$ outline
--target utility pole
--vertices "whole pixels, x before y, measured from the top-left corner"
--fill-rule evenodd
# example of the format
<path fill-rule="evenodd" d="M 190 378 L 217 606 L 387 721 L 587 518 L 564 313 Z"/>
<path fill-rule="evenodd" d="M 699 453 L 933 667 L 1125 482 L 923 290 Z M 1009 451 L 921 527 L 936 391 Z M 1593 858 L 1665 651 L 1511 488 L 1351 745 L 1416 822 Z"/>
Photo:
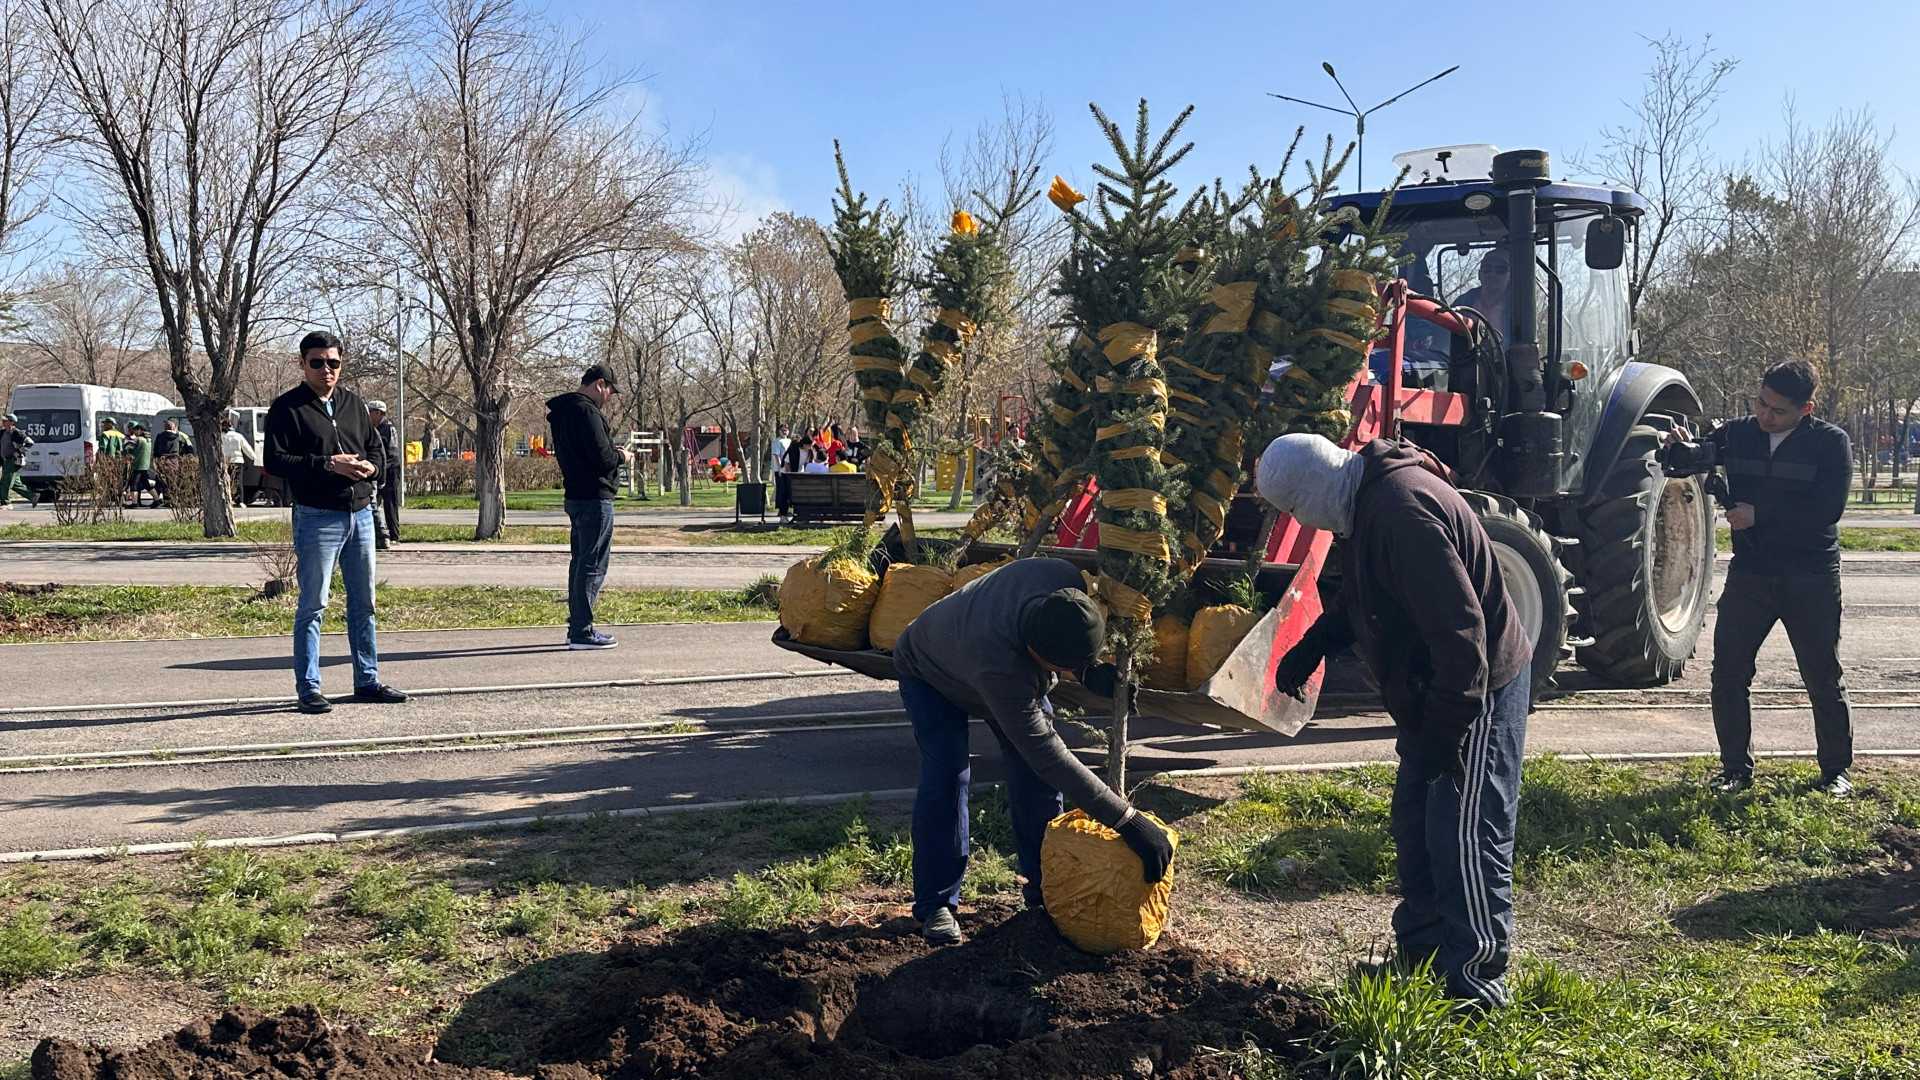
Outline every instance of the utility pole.
<path fill-rule="evenodd" d="M 404 340 L 406 321 L 406 300 L 401 291 L 401 269 L 396 265 L 395 275 L 396 389 L 396 403 L 395 420 L 397 441 L 402 460 L 399 472 L 398 504 L 405 508 L 406 480 L 405 458 L 408 446 L 405 422 L 405 382 L 404 375 L 405 357 Z"/>
<path fill-rule="evenodd" d="M 1353 117 L 1356 123 L 1356 179 L 1355 190 L 1365 190 L 1364 177 L 1364 138 L 1366 117 L 1394 103 L 1403 97 L 1458 70 L 1461 65 L 1455 65 L 1391 97 L 1367 110 L 1360 110 L 1339 79 L 1331 63 L 1322 61 L 1322 68 L 1334 82 L 1350 106 L 1344 109 L 1282 94 L 1269 92 L 1269 96 Z"/>

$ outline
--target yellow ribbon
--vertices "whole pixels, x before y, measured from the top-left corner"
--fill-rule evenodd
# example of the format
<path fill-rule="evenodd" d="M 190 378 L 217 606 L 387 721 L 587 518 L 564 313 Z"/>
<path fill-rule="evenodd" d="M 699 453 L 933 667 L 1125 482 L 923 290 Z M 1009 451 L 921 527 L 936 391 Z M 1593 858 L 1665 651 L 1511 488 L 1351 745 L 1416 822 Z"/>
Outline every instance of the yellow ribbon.
<path fill-rule="evenodd" d="M 1134 429 L 1129 421 L 1100 427 L 1096 432 L 1096 441 L 1102 441 L 1125 434 Z M 1157 412 L 1147 414 L 1147 419 L 1155 428 L 1164 430 L 1165 422 L 1165 415 Z"/>
<path fill-rule="evenodd" d="M 1070 368 L 1063 368 L 1060 373 L 1061 380 L 1083 393 L 1089 391 L 1089 386 Z"/>
<path fill-rule="evenodd" d="M 1332 288 L 1338 291 L 1362 293 L 1372 296 L 1377 291 L 1374 276 L 1364 270 L 1348 268 L 1335 271 L 1332 276 Z"/>
<path fill-rule="evenodd" d="M 1198 425 L 1204 423 L 1199 417 L 1181 410 L 1175 409 L 1168 414 L 1170 418 L 1180 420 L 1190 424 Z"/>
<path fill-rule="evenodd" d="M 1188 401 L 1203 405 L 1207 404 L 1206 400 L 1196 395 L 1192 394 L 1176 389 L 1170 389 L 1166 392 L 1171 399 Z"/>
<path fill-rule="evenodd" d="M 916 367 L 908 370 L 906 374 L 907 379 L 925 390 L 930 398 L 938 389 L 932 376 L 922 369 Z"/>
<path fill-rule="evenodd" d="M 1258 284 L 1255 280 L 1214 286 L 1209 293 L 1208 302 L 1221 309 L 1202 327 L 1201 334 L 1235 333 L 1247 330 L 1253 312 L 1254 296 Z"/>
<path fill-rule="evenodd" d="M 947 363 L 954 363 L 960 352 L 952 344 L 940 339 L 923 335 L 921 341 L 922 351 L 934 356 Z"/>
<path fill-rule="evenodd" d="M 916 402 L 922 395 L 918 388 L 908 387 L 895 392 L 891 401 L 896 404 Z"/>
<path fill-rule="evenodd" d="M 1368 344 L 1356 338 L 1332 329 L 1324 327 L 1317 327 L 1307 331 L 1307 336 L 1314 337 L 1320 337 L 1342 347 L 1355 351 L 1364 356 L 1370 351 Z M 1294 370 L 1298 370 L 1297 364 Z"/>
<path fill-rule="evenodd" d="M 854 325 L 849 328 L 849 334 L 852 344 L 861 344 L 879 338 L 892 336 L 892 332 L 885 320 L 875 320 Z"/>
<path fill-rule="evenodd" d="M 1195 491 L 1190 494 L 1190 501 L 1213 526 L 1217 534 L 1224 526 L 1225 510 L 1220 502 L 1204 492 Z"/>
<path fill-rule="evenodd" d="M 892 402 L 892 393 L 887 387 L 869 387 L 862 392 L 861 397 L 866 400 L 885 402 Z"/>
<path fill-rule="evenodd" d="M 1088 410 L 1089 406 L 1084 405 L 1077 409 L 1070 410 L 1057 404 L 1052 406 L 1051 413 L 1055 421 L 1063 426 L 1071 424 L 1073 420 Z"/>
<path fill-rule="evenodd" d="M 1082 330 L 1076 335 L 1072 347 L 1083 352 L 1099 352 L 1099 343 Z"/>
<path fill-rule="evenodd" d="M 1171 561 L 1171 553 L 1165 536 L 1161 533 L 1125 528 L 1109 522 L 1100 522 L 1098 542 L 1100 547 L 1123 551 L 1148 557 L 1164 562 Z"/>
<path fill-rule="evenodd" d="M 943 308 L 938 311 L 935 321 L 952 330 L 958 335 L 962 345 L 969 341 L 977 332 L 977 325 L 956 309 Z"/>
<path fill-rule="evenodd" d="M 1159 455 L 1163 464 L 1169 467 L 1183 467 L 1189 464 L 1169 451 L 1162 450 Z M 1118 454 L 1108 455 L 1111 456 L 1118 457 Z"/>
<path fill-rule="evenodd" d="M 862 319 L 878 319 L 885 320 L 891 317 L 890 297 L 868 297 L 849 300 L 849 323 Z"/>
<path fill-rule="evenodd" d="M 1261 310 L 1252 317 L 1250 324 L 1254 331 L 1272 340 L 1278 340 L 1291 334 L 1291 327 L 1271 311 Z"/>
<path fill-rule="evenodd" d="M 1371 304 L 1339 297 L 1330 297 L 1322 302 L 1322 309 L 1331 313 L 1345 315 L 1364 320 L 1369 323 L 1377 322 L 1378 312 Z"/>
<path fill-rule="evenodd" d="M 898 373 L 901 366 L 898 362 L 889 358 L 859 355 L 853 355 L 852 360 L 853 370 L 857 372 L 863 371 L 878 370 L 890 371 Z"/>
<path fill-rule="evenodd" d="M 1099 500 L 1105 506 L 1118 510 L 1144 511 L 1164 516 L 1167 511 L 1167 500 L 1158 492 L 1144 488 L 1104 489 L 1099 493 Z"/>
<path fill-rule="evenodd" d="M 1225 380 L 1225 375 L 1206 371 L 1189 363 L 1178 357 L 1168 357 L 1169 362 L 1182 368 L 1208 381 L 1217 383 Z"/>
<path fill-rule="evenodd" d="M 1143 356 L 1151 360 L 1155 355 L 1157 344 L 1157 335 L 1152 329 L 1133 322 L 1119 322 L 1103 327 L 1099 332 L 1099 339 L 1104 345 L 1103 354 L 1111 365 L 1117 366 L 1135 356 Z"/>
<path fill-rule="evenodd" d="M 1112 614 L 1122 617 L 1142 621 L 1150 619 L 1152 614 L 1152 605 L 1143 594 L 1115 579 L 1102 575 L 1095 584 L 1095 589 Z M 1103 535 L 1107 527 L 1103 525 L 1101 529 Z"/>
<path fill-rule="evenodd" d="M 1168 396 L 1169 392 L 1164 381 L 1156 378 L 1143 378 L 1132 380 L 1124 384 L 1117 384 L 1111 379 L 1105 376 L 1095 376 L 1095 389 L 1101 392 L 1112 392 L 1117 388 L 1121 393 L 1162 398 Z"/>
<path fill-rule="evenodd" d="M 1142 445 L 1117 449 L 1107 453 L 1107 457 L 1111 460 L 1125 460 L 1151 458 L 1163 456 L 1158 448 L 1148 445 Z"/>
<path fill-rule="evenodd" d="M 1205 257 L 1205 251 L 1200 247 L 1189 245 L 1177 251 L 1170 261 L 1174 264 L 1198 261 Z"/>
<path fill-rule="evenodd" d="M 1210 475 L 1207 482 L 1208 486 L 1223 498 L 1231 498 L 1236 486 L 1232 478 L 1222 471 L 1216 469 Z"/>
<path fill-rule="evenodd" d="M 1235 424 L 1222 433 L 1215 442 L 1215 457 L 1238 464 L 1241 460 L 1244 448 L 1243 431 L 1242 427 Z"/>

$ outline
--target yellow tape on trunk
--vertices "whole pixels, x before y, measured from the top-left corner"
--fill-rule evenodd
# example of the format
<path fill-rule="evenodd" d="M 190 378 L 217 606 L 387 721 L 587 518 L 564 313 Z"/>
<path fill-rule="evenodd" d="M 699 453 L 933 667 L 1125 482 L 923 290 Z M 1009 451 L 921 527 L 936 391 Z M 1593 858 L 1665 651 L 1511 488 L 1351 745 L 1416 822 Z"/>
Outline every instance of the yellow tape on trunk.
<path fill-rule="evenodd" d="M 855 325 L 849 328 L 849 334 L 851 342 L 856 345 L 880 338 L 893 336 L 891 330 L 885 320 L 876 320 Z"/>
<path fill-rule="evenodd" d="M 1167 510 L 1167 500 L 1159 492 L 1143 488 L 1105 489 L 1099 493 L 1100 503 L 1116 510 L 1146 511 L 1163 516 Z"/>
<path fill-rule="evenodd" d="M 1246 331 L 1253 312 L 1254 296 L 1258 284 L 1255 280 L 1214 286 L 1209 293 L 1208 302 L 1221 309 L 1202 327 L 1201 334 L 1236 333 Z"/>
<path fill-rule="evenodd" d="M 1149 620 L 1152 615 L 1152 605 L 1144 595 L 1116 579 L 1102 575 L 1095 584 L 1096 592 L 1106 604 L 1111 614 L 1140 621 Z M 1102 525 L 1103 535 L 1107 527 Z"/>
<path fill-rule="evenodd" d="M 1129 321 L 1111 324 L 1099 330 L 1099 339 L 1104 345 L 1103 354 L 1111 365 L 1117 366 L 1135 356 L 1143 356 L 1151 360 L 1155 355 L 1157 346 L 1157 335 L 1152 329 Z"/>
<path fill-rule="evenodd" d="M 849 322 L 863 319 L 889 319 L 891 315 L 890 297 L 869 297 L 849 299 Z"/>

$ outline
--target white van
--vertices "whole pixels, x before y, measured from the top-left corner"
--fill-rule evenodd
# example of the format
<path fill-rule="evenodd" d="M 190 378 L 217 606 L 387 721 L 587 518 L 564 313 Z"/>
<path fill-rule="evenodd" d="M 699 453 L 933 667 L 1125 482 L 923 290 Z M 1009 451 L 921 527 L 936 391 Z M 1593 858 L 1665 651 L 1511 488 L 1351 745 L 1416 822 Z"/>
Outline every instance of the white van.
<path fill-rule="evenodd" d="M 24 384 L 14 387 L 8 411 L 17 415 L 19 428 L 36 442 L 26 453 L 20 477 L 28 487 L 40 490 L 53 488 L 70 467 L 78 470 L 92 455 L 99 442 L 99 433 L 105 419 L 114 418 L 117 429 L 124 433 L 131 422 L 151 423 L 154 416 L 175 406 L 163 395 L 87 384 Z"/>
<path fill-rule="evenodd" d="M 269 409 L 265 407 L 234 406 L 226 411 L 234 429 L 242 438 L 244 462 L 239 475 L 241 505 L 252 505 L 263 498 L 271 505 L 281 505 L 281 491 L 270 478 L 264 486 L 262 468 L 265 452 L 265 422 Z M 155 414 L 153 427 L 157 430 L 168 420 L 175 420 L 190 439 L 199 440 L 186 410 L 179 408 L 170 408 Z"/>

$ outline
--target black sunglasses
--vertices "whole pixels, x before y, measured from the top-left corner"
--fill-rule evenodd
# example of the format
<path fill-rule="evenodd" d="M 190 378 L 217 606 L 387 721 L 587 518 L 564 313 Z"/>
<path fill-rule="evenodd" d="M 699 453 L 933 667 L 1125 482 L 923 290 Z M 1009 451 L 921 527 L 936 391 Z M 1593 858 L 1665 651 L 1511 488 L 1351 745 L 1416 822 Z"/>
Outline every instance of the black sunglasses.
<path fill-rule="evenodd" d="M 313 358 L 307 361 L 309 367 L 317 370 L 323 368 L 327 368 L 336 370 L 340 369 L 342 365 L 342 361 L 338 359 L 317 358 Z"/>

